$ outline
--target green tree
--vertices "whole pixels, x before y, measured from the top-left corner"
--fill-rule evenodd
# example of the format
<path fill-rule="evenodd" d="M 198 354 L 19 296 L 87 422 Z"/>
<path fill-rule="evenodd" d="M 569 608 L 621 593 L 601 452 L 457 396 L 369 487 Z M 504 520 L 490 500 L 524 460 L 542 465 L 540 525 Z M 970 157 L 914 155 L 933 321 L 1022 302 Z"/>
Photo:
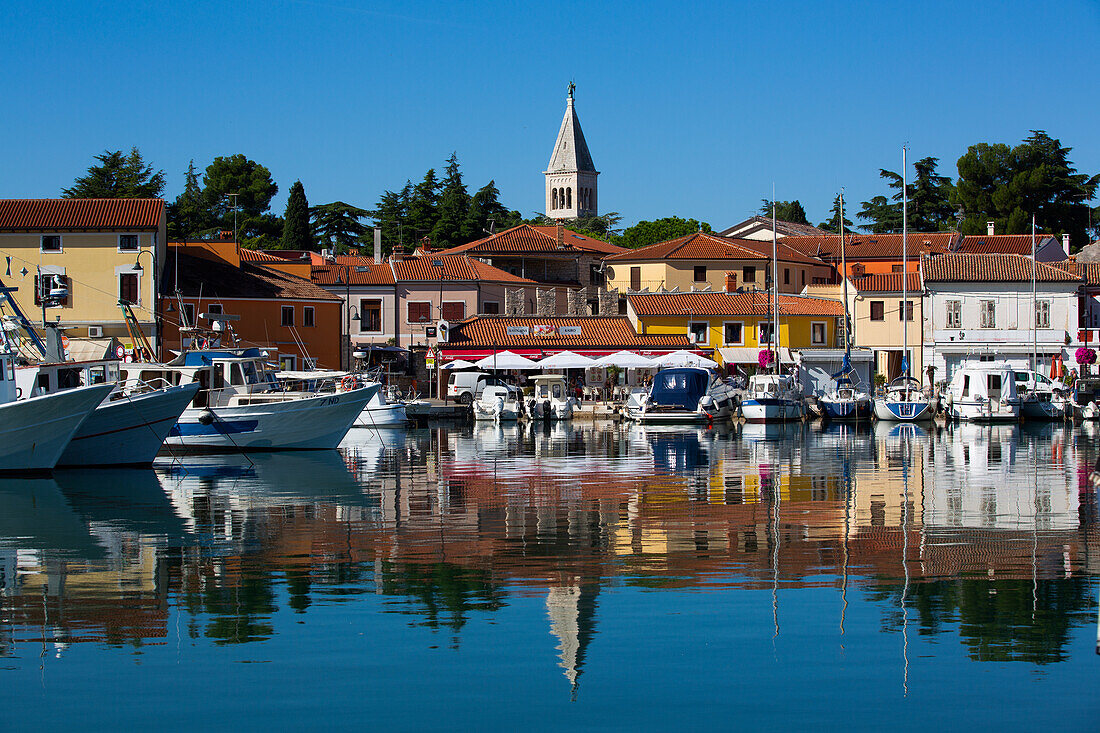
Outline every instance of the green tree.
<path fill-rule="evenodd" d="M 862 203 L 862 209 L 856 214 L 857 218 L 868 220 L 869 224 L 861 224 L 859 228 L 874 233 L 890 233 L 900 231 L 902 219 L 901 205 L 892 202 L 884 196 L 880 195 L 874 197 L 869 201 Z"/>
<path fill-rule="evenodd" d="M 915 175 L 912 183 L 908 187 L 909 204 L 908 209 L 909 225 L 910 229 L 920 232 L 948 231 L 956 225 L 955 210 L 951 202 L 954 187 L 949 177 L 937 174 L 938 158 L 930 156 L 914 162 Z"/>
<path fill-rule="evenodd" d="M 523 220 L 518 211 L 510 211 L 499 202 L 499 191 L 495 185 L 495 181 L 491 181 L 476 192 L 471 200 L 463 228 L 463 237 L 467 243 L 489 235 L 519 225 Z"/>
<path fill-rule="evenodd" d="M 810 225 L 804 209 L 799 200 L 791 201 L 776 201 L 776 220 L 793 223 Z M 766 198 L 762 200 L 761 214 L 770 217 L 772 214 L 772 202 Z"/>
<path fill-rule="evenodd" d="M 72 187 L 61 190 L 64 198 L 156 198 L 160 196 L 165 186 L 164 170 L 157 171 L 143 160 L 138 148 L 132 147 L 128 155 L 123 155 L 121 151 L 106 150 L 94 158 L 100 162 L 89 167 L 86 175 L 77 178 Z"/>
<path fill-rule="evenodd" d="M 622 219 L 622 215 L 618 212 L 609 212 L 599 215 L 591 215 L 570 219 L 552 219 L 541 214 L 535 216 L 525 222 L 532 225 L 547 226 L 560 225 L 579 234 L 610 242 L 615 241 L 620 235 L 618 226 Z"/>
<path fill-rule="evenodd" d="M 707 223 L 692 219 L 686 219 L 673 216 L 663 218 L 653 221 L 640 221 L 635 225 L 624 230 L 623 235 L 614 242 L 620 246 L 630 248 L 636 248 L 681 237 L 699 231 L 712 232 L 711 226 Z"/>
<path fill-rule="evenodd" d="M 181 240 L 200 237 L 214 227 L 214 222 L 198 181 L 198 176 L 192 159 L 185 175 L 185 184 L 183 192 L 171 203 L 166 207 L 167 231 L 169 238 Z"/>
<path fill-rule="evenodd" d="M 281 249 L 290 250 L 316 250 L 316 239 L 314 235 L 310 219 L 310 210 L 303 184 L 298 180 L 290 187 L 280 244 Z"/>
<path fill-rule="evenodd" d="M 267 168 L 239 154 L 217 158 L 205 169 L 203 195 L 218 227 L 232 231 L 234 227 L 234 200 L 237 208 L 236 232 L 240 242 L 247 247 L 276 247 L 282 231 L 282 219 L 267 213 L 271 200 L 279 190 Z"/>
<path fill-rule="evenodd" d="M 368 214 L 382 231 L 382 244 L 383 254 L 387 255 L 396 249 L 403 248 L 404 234 L 409 227 L 408 222 L 409 203 L 412 195 L 412 184 L 407 180 L 405 185 L 400 192 L 388 191 L 384 192 L 374 210 Z"/>
<path fill-rule="evenodd" d="M 463 232 L 465 221 L 469 211 L 471 198 L 463 181 L 456 153 L 452 153 L 447 164 L 436 211 L 437 216 L 430 232 L 432 242 L 435 247 L 448 247 L 464 243 Z"/>
<path fill-rule="evenodd" d="M 839 234 L 840 232 L 840 220 L 841 196 L 838 194 L 834 199 L 831 210 L 831 218 L 828 220 L 819 224 L 817 227 L 826 231 Z M 845 232 L 853 231 L 854 224 L 845 216 L 843 223 Z"/>
<path fill-rule="evenodd" d="M 1016 234 L 1029 232 L 1032 214 L 1041 230 L 1058 234 L 1068 233 L 1075 249 L 1087 242 L 1090 213 L 1089 202 L 1095 195 L 1100 176 L 1079 174 L 1069 159 L 1071 148 L 1062 146 L 1059 140 L 1052 138 L 1043 131 L 1033 130 L 1029 137 L 1013 148 L 1006 145 L 981 143 L 970 147 L 958 162 L 959 176 L 951 203 L 961 211 L 960 231 L 967 235 L 984 233 L 986 221 L 994 221 L 999 233 Z"/>
<path fill-rule="evenodd" d="M 406 249 L 423 237 L 431 234 L 438 218 L 440 184 L 434 168 L 427 171 L 422 181 L 414 186 L 409 199 L 407 220 L 408 228 L 403 237 Z"/>
<path fill-rule="evenodd" d="M 352 245 L 358 243 L 368 230 L 360 220 L 370 215 L 369 211 L 338 201 L 314 207 L 311 210 L 315 230 L 320 237 L 323 245 L 331 243 L 337 251 L 346 253 Z"/>

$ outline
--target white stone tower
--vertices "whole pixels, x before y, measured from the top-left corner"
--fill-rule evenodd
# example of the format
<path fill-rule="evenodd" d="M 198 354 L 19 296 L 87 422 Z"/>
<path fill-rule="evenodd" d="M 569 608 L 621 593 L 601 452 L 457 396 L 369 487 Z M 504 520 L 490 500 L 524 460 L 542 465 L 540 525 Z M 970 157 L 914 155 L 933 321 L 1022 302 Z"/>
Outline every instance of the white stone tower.
<path fill-rule="evenodd" d="M 570 82 L 565 113 L 545 176 L 545 210 L 547 218 L 558 219 L 569 219 L 598 214 L 597 178 L 599 173 L 595 168 L 574 107 L 574 84 Z"/>

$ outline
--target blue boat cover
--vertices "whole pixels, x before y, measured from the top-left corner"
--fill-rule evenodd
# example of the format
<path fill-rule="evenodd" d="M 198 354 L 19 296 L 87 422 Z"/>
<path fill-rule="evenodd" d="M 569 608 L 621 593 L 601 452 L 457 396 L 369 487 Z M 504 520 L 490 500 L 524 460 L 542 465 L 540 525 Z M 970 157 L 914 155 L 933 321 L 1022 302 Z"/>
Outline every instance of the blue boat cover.
<path fill-rule="evenodd" d="M 649 400 L 651 404 L 695 410 L 698 406 L 699 401 L 706 392 L 709 383 L 710 375 L 706 370 L 697 368 L 674 368 L 660 371 L 654 378 Z"/>

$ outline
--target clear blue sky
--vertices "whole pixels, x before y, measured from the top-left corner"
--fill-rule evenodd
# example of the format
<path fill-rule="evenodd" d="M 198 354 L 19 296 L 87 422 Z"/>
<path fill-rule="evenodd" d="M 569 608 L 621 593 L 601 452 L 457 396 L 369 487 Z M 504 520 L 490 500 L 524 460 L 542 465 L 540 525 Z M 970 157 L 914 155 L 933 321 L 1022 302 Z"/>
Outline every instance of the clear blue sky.
<path fill-rule="evenodd" d="M 312 204 L 339 199 L 370 208 L 384 189 L 395 189 L 457 151 L 471 192 L 494 177 L 505 204 L 528 215 L 542 207 L 544 170 L 563 111 L 567 82 L 576 79 L 578 113 L 600 175 L 600 210 L 621 212 L 625 224 L 670 215 L 699 218 L 722 228 L 754 212 L 775 183 L 777 199 L 801 199 L 814 223 L 821 220 L 842 185 L 853 204 L 885 191 L 877 169 L 900 167 L 900 146 L 908 142 L 912 159 L 934 154 L 953 177 L 956 159 L 975 141 L 1018 143 L 1034 127 L 1062 140 L 1081 172 L 1100 173 L 1100 99 L 1097 72 L 1100 2 L 745 3 L 550 3 L 360 2 L 356 0 L 255 0 L 175 3 L 83 2 L 9 4 L 0 33 L 2 174 L 0 197 L 52 197 L 86 169 L 98 151 L 136 147 L 168 176 L 167 198 L 179 194 L 189 159 L 203 169 L 215 156 L 241 152 L 269 167 L 281 190 L 272 208 L 281 215 L 289 185 L 300 177 Z"/>

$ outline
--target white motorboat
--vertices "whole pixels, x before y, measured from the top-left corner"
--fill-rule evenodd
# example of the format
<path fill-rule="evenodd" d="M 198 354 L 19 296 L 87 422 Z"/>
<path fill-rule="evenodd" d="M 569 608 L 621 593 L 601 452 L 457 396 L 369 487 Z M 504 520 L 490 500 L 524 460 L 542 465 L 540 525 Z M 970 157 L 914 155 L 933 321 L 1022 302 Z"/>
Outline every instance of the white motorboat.
<path fill-rule="evenodd" d="M 518 420 L 522 406 L 520 391 L 511 385 L 487 385 L 479 396 L 473 403 L 473 409 L 475 420 L 482 421 L 513 421 Z"/>
<path fill-rule="evenodd" d="M 376 381 L 347 390 L 305 392 L 284 390 L 267 367 L 258 348 L 187 351 L 169 363 L 133 363 L 122 366 L 125 386 L 138 380 L 149 384 L 160 378 L 171 384 L 199 383 L 200 388 L 190 406 L 185 409 L 165 441 L 165 445 L 189 451 L 239 451 L 305 449 L 333 449 L 340 443 L 368 401 L 381 387 Z"/>
<path fill-rule="evenodd" d="M 399 427 L 407 425 L 408 421 L 405 404 L 398 402 L 389 402 L 384 389 L 380 389 L 368 401 L 355 421 L 354 426 L 370 428 L 385 427 Z"/>
<path fill-rule="evenodd" d="M 50 394 L 22 398 L 15 378 L 14 355 L 9 351 L 0 352 L 0 472 L 17 472 L 48 471 L 54 468 L 80 426 L 114 387 L 109 384 L 88 385 Z"/>
<path fill-rule="evenodd" d="M 138 381 L 129 389 L 120 388 L 120 363 L 116 360 L 95 360 L 78 362 L 64 362 L 16 367 L 17 382 L 24 393 L 32 397 L 54 393 L 85 385 L 106 384 L 113 387 L 105 398 L 80 426 L 58 461 L 57 466 L 151 465 L 169 432 L 198 391 L 199 384 L 172 385 L 168 383 L 153 385 Z"/>
<path fill-rule="evenodd" d="M 741 402 L 742 416 L 749 422 L 781 422 L 801 420 L 804 414 L 802 391 L 800 386 L 793 376 L 784 374 L 757 374 L 750 377 L 746 393 Z"/>
<path fill-rule="evenodd" d="M 911 377 L 901 376 L 888 385 L 882 394 L 874 400 L 874 414 L 879 420 L 895 422 L 917 422 L 931 420 L 934 415 L 934 404 L 923 391 L 918 381 Z"/>
<path fill-rule="evenodd" d="M 736 411 L 737 392 L 724 381 L 714 376 L 709 370 L 698 367 L 679 367 L 659 371 L 655 376 L 648 392 L 632 392 L 626 406 L 627 417 L 646 423 L 674 422 L 681 423 L 697 423 L 730 420 Z"/>
<path fill-rule="evenodd" d="M 1017 394 L 1013 369 L 1007 364 L 996 364 L 989 362 L 972 362 L 963 364 L 954 374 L 946 390 L 945 409 L 948 416 L 952 419 L 977 422 L 1001 422 L 1018 420 L 1020 413 L 1020 400 Z"/>
<path fill-rule="evenodd" d="M 527 401 L 528 413 L 533 419 L 546 420 L 564 420 L 572 417 L 575 401 L 569 390 L 564 377 L 556 374 L 534 375 L 531 379 L 534 385 L 533 395 Z"/>

